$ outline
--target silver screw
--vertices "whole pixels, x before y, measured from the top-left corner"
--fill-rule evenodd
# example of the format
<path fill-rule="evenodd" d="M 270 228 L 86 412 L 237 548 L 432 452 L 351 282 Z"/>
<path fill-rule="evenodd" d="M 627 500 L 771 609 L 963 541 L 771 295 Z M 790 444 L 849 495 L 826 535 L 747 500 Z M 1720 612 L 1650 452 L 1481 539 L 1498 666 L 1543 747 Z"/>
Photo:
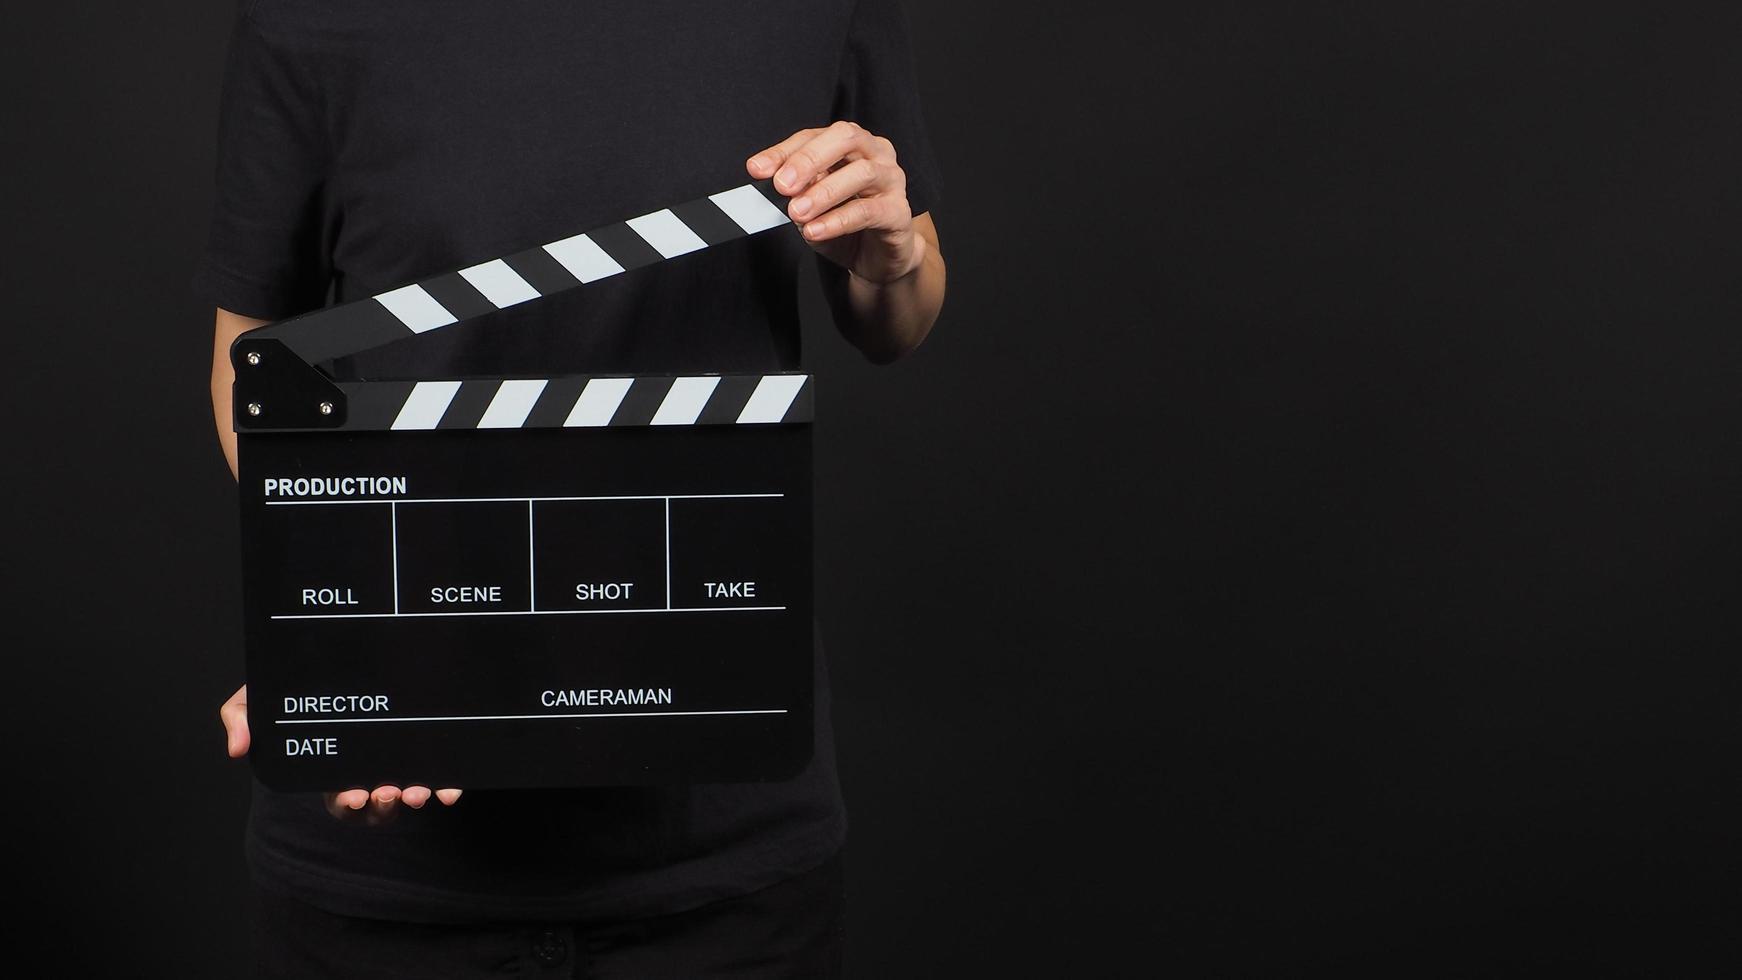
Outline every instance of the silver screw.
<path fill-rule="evenodd" d="M 247 413 L 251 416 L 259 416 L 262 411 L 262 406 L 258 403 L 249 403 L 247 406 Z"/>
<path fill-rule="evenodd" d="M 252 352 L 252 351 L 246 354 L 246 361 L 248 365 L 253 366 L 259 365 L 261 361 L 261 355 L 257 352 Z"/>
<path fill-rule="evenodd" d="M 329 416 L 333 413 L 334 407 L 332 403 L 323 401 L 319 405 L 319 413 L 324 416 Z"/>

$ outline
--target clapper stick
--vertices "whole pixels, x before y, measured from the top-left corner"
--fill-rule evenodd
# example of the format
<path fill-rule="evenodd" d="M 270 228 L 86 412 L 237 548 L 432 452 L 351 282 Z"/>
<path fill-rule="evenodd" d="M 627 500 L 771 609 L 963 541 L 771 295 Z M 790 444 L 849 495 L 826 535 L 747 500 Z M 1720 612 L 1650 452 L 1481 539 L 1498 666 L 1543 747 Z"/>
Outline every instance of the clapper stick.
<path fill-rule="evenodd" d="M 767 182 L 739 187 L 245 332 L 231 347 L 238 446 L 245 638 L 257 777 L 276 790 L 332 790 L 392 783 L 488 788 L 788 779 L 802 768 L 812 749 L 811 378 L 803 373 L 441 378 L 394 381 L 334 378 L 330 362 L 791 223 Z"/>
<path fill-rule="evenodd" d="M 650 265 L 790 224 L 769 181 L 749 184 L 408 284 L 371 296 L 282 320 L 241 335 L 231 348 L 237 381 L 234 409 L 236 430 L 499 428 L 656 424 L 771 423 L 809 418 L 808 377 L 797 374 L 640 378 L 570 376 L 558 379 L 444 379 L 398 382 L 334 380 L 320 365 Z"/>

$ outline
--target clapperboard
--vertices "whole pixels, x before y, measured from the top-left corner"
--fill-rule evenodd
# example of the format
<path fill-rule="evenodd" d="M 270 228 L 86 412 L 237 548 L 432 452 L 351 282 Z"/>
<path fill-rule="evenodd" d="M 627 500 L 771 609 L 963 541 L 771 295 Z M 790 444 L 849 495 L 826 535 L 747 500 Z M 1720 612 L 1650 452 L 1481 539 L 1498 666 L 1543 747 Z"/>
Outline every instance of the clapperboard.
<path fill-rule="evenodd" d="M 778 779 L 795 775 L 812 753 L 811 379 L 804 374 L 351 380 L 334 378 L 326 362 L 790 223 L 767 183 L 752 184 L 249 331 L 233 345 L 252 764 L 262 782 L 279 790 L 338 790 L 386 783 L 468 787 L 541 787 Z"/>

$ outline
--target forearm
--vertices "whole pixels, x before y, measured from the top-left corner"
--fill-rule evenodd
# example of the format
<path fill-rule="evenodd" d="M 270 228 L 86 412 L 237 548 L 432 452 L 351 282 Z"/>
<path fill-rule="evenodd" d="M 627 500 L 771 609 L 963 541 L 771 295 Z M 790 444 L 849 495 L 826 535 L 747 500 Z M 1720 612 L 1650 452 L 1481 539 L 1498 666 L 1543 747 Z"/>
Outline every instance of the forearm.
<path fill-rule="evenodd" d="M 926 338 L 941 310 L 945 292 L 945 266 L 934 221 L 928 211 L 916 213 L 907 195 L 907 176 L 898 163 L 893 143 L 850 121 L 840 120 L 825 128 L 801 130 L 747 160 L 747 171 L 754 179 L 772 179 L 775 191 L 789 198 L 786 215 L 799 224 L 804 238 L 824 261 L 819 263 L 821 284 L 841 333 L 871 361 L 884 364 L 907 354 Z"/>
<path fill-rule="evenodd" d="M 237 450 L 232 411 L 232 390 L 234 379 L 234 370 L 229 358 L 229 349 L 235 339 L 248 330 L 263 325 L 269 321 L 242 316 L 220 309 L 216 311 L 210 382 L 210 392 L 216 429 L 221 448 L 234 478 L 238 474 Z"/>
<path fill-rule="evenodd" d="M 885 284 L 860 278 L 829 262 L 820 262 L 823 289 L 841 334 L 874 363 L 888 363 L 906 355 L 924 341 L 941 311 L 946 290 L 946 268 L 940 251 L 926 235 L 915 234 L 915 247 L 921 253 L 919 263 L 906 275 Z"/>

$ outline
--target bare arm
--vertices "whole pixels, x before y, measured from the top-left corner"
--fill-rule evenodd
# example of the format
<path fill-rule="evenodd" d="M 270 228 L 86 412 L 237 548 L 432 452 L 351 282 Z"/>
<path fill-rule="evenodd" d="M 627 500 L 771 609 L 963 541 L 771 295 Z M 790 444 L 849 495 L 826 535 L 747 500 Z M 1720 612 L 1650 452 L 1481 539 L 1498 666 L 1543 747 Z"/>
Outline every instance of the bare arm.
<path fill-rule="evenodd" d="M 270 322 L 244 316 L 217 307 L 215 323 L 210 384 L 211 399 L 218 438 L 233 477 L 237 475 L 237 460 L 236 437 L 232 423 L 232 387 L 234 380 L 234 370 L 229 358 L 230 346 L 241 334 Z"/>
<path fill-rule="evenodd" d="M 819 264 L 824 290 L 842 334 L 873 363 L 889 363 L 913 350 L 926 338 L 942 307 L 946 286 L 945 266 L 930 213 L 912 218 L 914 245 L 920 259 L 911 272 L 886 284 L 864 279 L 830 263 Z"/>
<path fill-rule="evenodd" d="M 907 180 L 891 142 L 849 121 L 839 121 L 825 128 L 802 130 L 746 161 L 750 175 L 759 179 L 772 178 L 776 191 L 790 198 L 787 214 L 801 225 L 803 237 L 827 262 L 821 264 L 822 285 L 842 334 L 870 360 L 884 364 L 907 354 L 924 340 L 941 311 L 946 287 L 945 265 L 931 213 L 913 216 L 907 196 Z"/>
<path fill-rule="evenodd" d="M 233 477 L 238 473 L 237 439 L 233 428 L 232 397 L 234 370 L 229 358 L 230 347 L 237 337 L 270 321 L 247 317 L 219 308 L 216 312 L 210 383 L 210 393 L 218 438 Z M 326 796 L 328 808 L 337 815 L 346 811 L 356 811 L 373 802 L 372 817 L 384 816 L 400 799 L 414 808 L 420 808 L 433 796 L 449 806 L 461 796 L 460 789 L 442 789 L 433 793 L 425 786 L 408 786 L 402 792 L 397 786 L 383 785 L 372 791 L 356 789 Z M 239 759 L 249 751 L 251 740 L 247 719 L 247 688 L 244 684 L 221 706 L 220 716 L 226 728 L 228 754 Z"/>

